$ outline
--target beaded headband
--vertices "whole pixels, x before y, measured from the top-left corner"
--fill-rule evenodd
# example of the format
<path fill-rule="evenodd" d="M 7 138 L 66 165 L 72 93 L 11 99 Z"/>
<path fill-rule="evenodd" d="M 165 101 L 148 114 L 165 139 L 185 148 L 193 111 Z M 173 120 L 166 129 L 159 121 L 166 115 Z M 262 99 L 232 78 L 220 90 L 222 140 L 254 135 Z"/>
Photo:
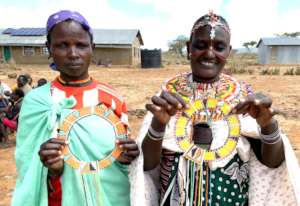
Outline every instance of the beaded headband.
<path fill-rule="evenodd" d="M 204 16 L 204 18 L 200 20 L 193 26 L 191 34 L 192 32 L 192 35 L 195 31 L 201 27 L 203 27 L 209 25 L 211 28 L 210 34 L 210 38 L 213 40 L 215 37 L 215 28 L 218 26 L 222 28 L 230 35 L 230 29 L 228 25 L 222 22 L 220 16 L 219 16 L 212 12 L 214 11 L 209 11 L 209 13 L 208 14 Z"/>

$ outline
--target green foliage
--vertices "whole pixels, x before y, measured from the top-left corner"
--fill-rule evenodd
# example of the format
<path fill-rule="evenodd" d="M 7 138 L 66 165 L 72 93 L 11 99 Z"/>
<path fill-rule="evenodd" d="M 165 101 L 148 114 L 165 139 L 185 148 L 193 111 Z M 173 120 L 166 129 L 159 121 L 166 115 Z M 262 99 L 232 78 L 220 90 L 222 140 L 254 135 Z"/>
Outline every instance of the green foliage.
<path fill-rule="evenodd" d="M 251 46 L 252 47 L 253 47 L 258 43 L 255 41 L 251 41 L 249 42 L 245 42 L 244 41 L 243 46 L 249 50 Z"/>
<path fill-rule="evenodd" d="M 260 75 L 280 75 L 280 69 L 279 68 L 275 68 L 271 69 L 267 68 L 266 69 L 262 69 L 260 72 Z"/>
<path fill-rule="evenodd" d="M 285 33 L 279 34 L 275 34 L 276 36 L 281 37 L 295 37 L 300 36 L 300 32 L 289 32 L 291 33 L 286 32 Z"/>
<path fill-rule="evenodd" d="M 168 45 L 169 49 L 168 51 L 175 54 L 180 55 L 182 57 L 184 57 L 186 53 L 186 42 L 188 41 L 188 37 L 181 35 L 179 36 L 174 40 L 170 42 L 169 43 Z"/>
<path fill-rule="evenodd" d="M 270 75 L 270 71 L 267 69 L 263 69 L 260 71 L 260 75 Z"/>
<path fill-rule="evenodd" d="M 286 70 L 284 74 L 285 75 L 294 75 L 294 68 L 289 68 L 291 69 Z"/>
<path fill-rule="evenodd" d="M 250 74 L 250 75 L 254 73 L 254 72 L 255 71 L 248 66 L 257 65 L 257 55 L 255 54 L 250 53 L 236 54 L 237 53 L 233 50 L 230 55 L 227 61 L 227 63 L 225 67 L 225 73 L 234 74 Z"/>
<path fill-rule="evenodd" d="M 251 75 L 255 72 L 253 71 L 255 70 L 246 68 L 232 67 L 226 67 L 224 71 L 224 73 L 231 74 L 249 74 Z"/>
<path fill-rule="evenodd" d="M 297 67 L 295 71 L 295 75 L 300 75 L 300 67 Z"/>
<path fill-rule="evenodd" d="M 174 53 L 169 51 L 165 52 L 162 52 L 162 64 L 165 65 L 185 65 L 189 64 L 189 62 L 187 58 L 185 57 L 183 57 L 179 54 Z"/>
<path fill-rule="evenodd" d="M 271 74 L 274 75 L 280 75 L 280 69 L 278 68 L 276 68 L 272 70 Z"/>
<path fill-rule="evenodd" d="M 285 71 L 284 75 L 300 75 L 300 67 L 294 67 L 296 68 L 291 68 Z"/>

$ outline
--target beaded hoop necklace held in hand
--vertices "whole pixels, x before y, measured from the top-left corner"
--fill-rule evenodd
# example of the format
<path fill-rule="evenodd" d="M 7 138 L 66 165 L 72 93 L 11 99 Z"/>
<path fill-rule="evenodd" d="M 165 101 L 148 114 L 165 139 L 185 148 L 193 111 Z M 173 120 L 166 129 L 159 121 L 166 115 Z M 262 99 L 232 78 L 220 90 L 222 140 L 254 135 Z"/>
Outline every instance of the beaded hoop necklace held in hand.
<path fill-rule="evenodd" d="M 83 118 L 93 115 L 98 116 L 107 121 L 113 126 L 116 138 L 126 138 L 127 136 L 126 129 L 124 125 L 121 121 L 119 117 L 111 110 L 107 108 L 104 104 L 103 104 L 92 107 L 88 107 L 76 110 L 67 115 L 60 127 L 59 134 L 59 138 L 66 139 L 64 140 L 69 140 L 69 135 L 72 128 L 76 122 Z M 120 155 L 122 151 L 116 146 L 113 150 L 109 155 L 102 159 L 89 162 L 80 160 L 73 154 L 68 145 L 63 149 L 64 160 L 68 165 L 75 169 L 79 169 L 81 173 L 87 173 L 96 172 L 111 165 Z"/>
<path fill-rule="evenodd" d="M 230 111 L 235 107 L 239 100 L 240 95 L 242 95 L 239 83 L 231 77 L 221 73 L 219 81 L 211 84 L 197 83 L 192 81 L 192 74 L 190 73 L 176 76 L 176 77 L 166 82 L 165 89 L 173 93 L 179 94 L 189 106 L 187 109 L 178 114 L 175 126 L 175 133 L 177 144 L 184 153 L 184 157 L 196 163 L 200 164 L 204 161 L 214 161 L 223 159 L 232 153 L 236 147 L 238 139 L 240 135 L 240 123 L 237 115 L 230 115 Z M 223 146 L 220 147 L 213 150 L 206 150 L 194 144 L 191 137 L 189 136 L 188 131 L 191 128 L 188 126 L 197 123 L 205 123 L 211 126 L 213 121 L 214 122 L 219 120 L 226 120 L 228 127 L 228 136 Z"/>

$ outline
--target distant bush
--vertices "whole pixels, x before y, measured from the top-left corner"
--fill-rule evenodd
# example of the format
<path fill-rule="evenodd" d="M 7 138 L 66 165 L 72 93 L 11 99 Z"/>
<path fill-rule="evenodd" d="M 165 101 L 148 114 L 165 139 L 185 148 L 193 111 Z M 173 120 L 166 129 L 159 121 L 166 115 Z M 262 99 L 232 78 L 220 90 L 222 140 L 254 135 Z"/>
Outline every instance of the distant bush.
<path fill-rule="evenodd" d="M 276 68 L 272 69 L 266 68 L 267 69 L 263 69 L 260 71 L 260 75 L 280 75 L 280 69 Z"/>
<path fill-rule="evenodd" d="M 254 73 L 254 70 L 253 69 L 241 68 L 230 66 L 232 67 L 226 67 L 225 71 L 224 72 L 224 73 L 231 74 L 250 74 L 250 75 Z"/>
<path fill-rule="evenodd" d="M 245 68 L 249 66 L 257 65 L 257 55 L 255 54 L 249 53 L 237 54 L 233 52 L 229 55 L 228 62 L 227 64 L 232 65 L 237 65 L 243 68 Z"/>
<path fill-rule="evenodd" d="M 296 75 L 300 75 L 300 67 L 298 67 L 297 69 L 296 67 L 295 74 Z"/>
<path fill-rule="evenodd" d="M 284 73 L 284 75 L 294 75 L 294 68 L 289 68 L 291 69 L 287 69 Z"/>
<path fill-rule="evenodd" d="M 238 54 L 234 52 L 232 52 L 229 57 L 226 66 L 226 72 L 232 74 L 250 74 L 250 75 L 254 73 L 254 71 L 253 69 L 249 69 L 248 70 L 249 66 L 257 65 L 257 56 L 256 54 L 246 53 L 242 54 Z"/>
<path fill-rule="evenodd" d="M 227 60 L 226 68 L 228 73 L 241 74 L 252 74 L 256 71 L 248 69 L 247 69 L 249 66 L 253 66 L 258 65 L 257 62 L 257 55 L 251 53 L 237 54 L 233 51 Z M 176 53 L 172 51 L 165 51 L 163 52 L 162 53 L 162 64 L 165 65 L 188 65 L 189 63 L 189 59 L 188 61 L 187 57 L 185 53 L 183 56 Z"/>
<path fill-rule="evenodd" d="M 253 73 L 254 75 L 254 70 L 253 69 L 249 69 L 247 70 L 248 74 L 252 75 Z"/>
<path fill-rule="evenodd" d="M 271 70 L 271 75 L 280 75 L 280 69 L 276 68 Z"/>
<path fill-rule="evenodd" d="M 238 74 L 244 74 L 248 71 L 244 68 L 239 68 L 241 69 L 237 69 L 236 72 Z"/>
<path fill-rule="evenodd" d="M 162 52 L 162 64 L 165 65 L 185 65 L 189 64 L 189 61 L 188 61 L 186 56 L 182 56 L 173 52 L 168 51 L 166 52 Z"/>
<path fill-rule="evenodd" d="M 270 75 L 270 70 L 268 69 L 263 69 L 260 71 L 260 75 Z"/>

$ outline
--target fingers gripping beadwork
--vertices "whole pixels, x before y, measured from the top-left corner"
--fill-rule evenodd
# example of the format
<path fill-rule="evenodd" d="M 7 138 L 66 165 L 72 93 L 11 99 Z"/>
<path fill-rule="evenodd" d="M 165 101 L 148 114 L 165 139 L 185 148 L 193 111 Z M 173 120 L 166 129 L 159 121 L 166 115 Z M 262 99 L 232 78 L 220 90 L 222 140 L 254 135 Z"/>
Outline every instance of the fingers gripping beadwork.
<path fill-rule="evenodd" d="M 69 135 L 72 128 L 76 122 L 85 117 L 89 116 L 94 115 L 98 116 L 107 121 L 113 126 L 115 133 L 116 138 L 126 138 L 127 136 L 126 128 L 119 118 L 115 115 L 113 111 L 112 111 L 102 104 L 94 107 L 88 107 L 80 109 L 79 112 L 75 111 L 69 114 L 64 120 L 60 127 L 59 134 L 59 138 L 69 140 Z M 79 169 L 81 173 L 86 173 L 97 172 L 100 170 L 109 166 L 121 155 L 122 151 L 116 144 L 115 147 L 111 153 L 102 159 L 97 160 L 88 162 L 84 161 L 78 159 L 75 154 L 74 155 L 68 145 L 63 152 L 64 157 L 64 161 L 70 166 L 75 169 Z"/>
<path fill-rule="evenodd" d="M 165 89 L 173 93 L 177 93 L 185 100 L 189 107 L 183 111 L 177 118 L 175 125 L 175 132 L 176 142 L 179 147 L 184 153 L 184 157 L 198 164 L 202 164 L 202 162 L 218 161 L 223 159 L 232 154 L 236 148 L 240 135 L 240 122 L 237 115 L 231 115 L 230 111 L 235 107 L 240 97 L 245 95 L 238 82 L 229 76 L 222 74 L 219 81 L 211 85 L 199 84 L 200 83 L 195 84 L 187 77 L 190 75 L 180 75 L 166 82 Z M 191 125 L 198 123 L 205 123 L 211 126 L 213 121 L 214 122 L 221 120 L 225 120 L 228 128 L 228 135 L 226 140 L 222 146 L 212 150 L 208 149 L 204 149 L 195 144 L 189 135 L 190 124 Z"/>

